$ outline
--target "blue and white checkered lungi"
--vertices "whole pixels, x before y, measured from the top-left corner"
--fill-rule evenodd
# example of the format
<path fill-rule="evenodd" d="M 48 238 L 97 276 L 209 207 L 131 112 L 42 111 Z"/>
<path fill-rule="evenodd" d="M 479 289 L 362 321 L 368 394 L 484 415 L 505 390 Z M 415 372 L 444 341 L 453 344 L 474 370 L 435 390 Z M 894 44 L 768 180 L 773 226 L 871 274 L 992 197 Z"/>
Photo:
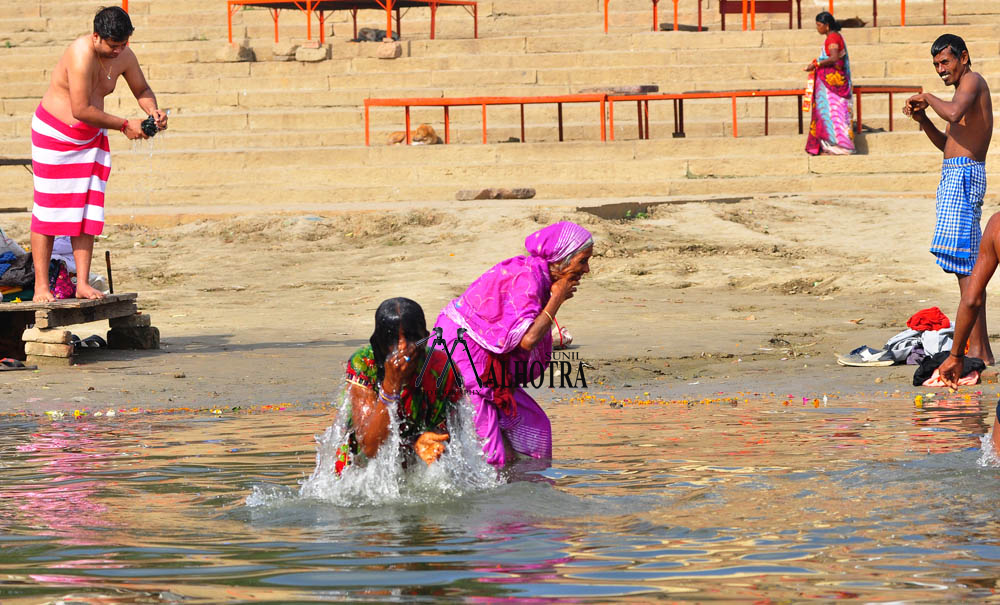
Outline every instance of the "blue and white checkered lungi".
<path fill-rule="evenodd" d="M 986 177 L 985 164 L 966 157 L 945 158 L 942 167 L 942 177 L 937 190 L 936 213 L 937 217 L 933 240 L 930 250 L 936 257 L 936 263 L 946 271 L 962 275 L 971 275 L 979 250 L 981 238 L 980 224 L 983 199 L 986 191 Z"/>

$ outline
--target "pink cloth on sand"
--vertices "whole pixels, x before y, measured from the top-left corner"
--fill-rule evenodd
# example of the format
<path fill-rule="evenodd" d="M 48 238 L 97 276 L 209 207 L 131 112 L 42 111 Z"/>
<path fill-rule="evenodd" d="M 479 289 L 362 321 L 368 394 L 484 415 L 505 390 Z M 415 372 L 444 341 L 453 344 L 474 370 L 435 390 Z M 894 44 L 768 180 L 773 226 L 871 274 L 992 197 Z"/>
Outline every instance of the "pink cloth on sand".
<path fill-rule="evenodd" d="M 958 385 L 963 386 L 970 386 L 978 384 L 980 380 L 980 375 L 978 371 L 973 370 L 968 374 L 958 380 Z M 931 387 L 942 387 L 947 386 L 939 374 L 939 370 L 935 369 L 931 377 L 924 382 L 922 386 Z"/>

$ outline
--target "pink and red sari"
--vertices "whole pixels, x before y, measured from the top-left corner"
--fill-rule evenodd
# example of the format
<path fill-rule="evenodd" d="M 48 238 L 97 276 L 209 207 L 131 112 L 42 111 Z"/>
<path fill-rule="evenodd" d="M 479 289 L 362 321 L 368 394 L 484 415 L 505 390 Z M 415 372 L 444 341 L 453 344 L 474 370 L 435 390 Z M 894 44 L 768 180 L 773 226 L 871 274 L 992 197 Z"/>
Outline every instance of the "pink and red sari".
<path fill-rule="evenodd" d="M 549 300 L 551 284 L 549 264 L 565 260 L 592 243 L 592 236 L 587 230 L 571 222 L 559 222 L 532 234 L 524 241 L 528 256 L 513 257 L 500 262 L 472 283 L 462 295 L 448 303 L 438 316 L 435 327 L 441 327 L 450 351 L 458 329 L 464 329 L 472 360 L 472 365 L 460 344 L 453 356 L 475 410 L 475 423 L 488 463 L 501 466 L 507 463 L 504 439 L 516 452 L 536 458 L 551 458 L 552 444 L 550 420 L 536 401 L 519 385 L 485 384 L 480 387 L 477 378 L 486 383 L 488 376 L 520 378 L 517 368 L 528 369 L 527 380 L 535 380 L 549 366 L 552 347 L 552 335 L 548 331 L 530 352 L 519 347 L 521 340 Z"/>
<path fill-rule="evenodd" d="M 836 32 L 832 32 L 827 35 L 819 62 L 830 58 L 830 46 L 836 44 L 844 53 L 843 57 L 832 66 L 819 67 L 812 72 L 815 79 L 810 127 L 806 150 L 809 154 L 816 155 L 824 152 L 837 155 L 853 154 L 855 150 L 854 141 L 852 101 L 852 85 L 849 61 L 843 36 Z"/>

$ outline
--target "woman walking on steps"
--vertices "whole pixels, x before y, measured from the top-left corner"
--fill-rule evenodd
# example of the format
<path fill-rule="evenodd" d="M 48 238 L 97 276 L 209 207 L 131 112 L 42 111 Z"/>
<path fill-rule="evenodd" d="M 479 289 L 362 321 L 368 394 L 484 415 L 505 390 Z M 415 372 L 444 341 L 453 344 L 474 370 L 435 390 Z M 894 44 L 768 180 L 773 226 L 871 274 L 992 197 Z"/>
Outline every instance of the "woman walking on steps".
<path fill-rule="evenodd" d="M 830 13 L 823 11 L 816 16 L 816 26 L 818 33 L 825 36 L 822 54 L 805 68 L 814 79 L 810 129 L 805 150 L 812 155 L 845 155 L 855 153 L 854 134 L 852 127 L 852 86 L 849 60 L 844 39 L 839 32 L 841 27 Z"/>

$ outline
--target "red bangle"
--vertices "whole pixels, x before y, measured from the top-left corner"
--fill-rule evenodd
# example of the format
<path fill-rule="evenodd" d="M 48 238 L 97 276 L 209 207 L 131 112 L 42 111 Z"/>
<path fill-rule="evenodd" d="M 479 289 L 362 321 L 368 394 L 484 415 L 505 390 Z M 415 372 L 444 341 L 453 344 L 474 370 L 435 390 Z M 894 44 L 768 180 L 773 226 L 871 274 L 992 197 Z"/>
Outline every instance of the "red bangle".
<path fill-rule="evenodd" d="M 119 129 L 122 134 L 124 134 L 126 133 L 126 129 L 128 124 L 128 120 L 126 119 L 120 129 Z"/>

